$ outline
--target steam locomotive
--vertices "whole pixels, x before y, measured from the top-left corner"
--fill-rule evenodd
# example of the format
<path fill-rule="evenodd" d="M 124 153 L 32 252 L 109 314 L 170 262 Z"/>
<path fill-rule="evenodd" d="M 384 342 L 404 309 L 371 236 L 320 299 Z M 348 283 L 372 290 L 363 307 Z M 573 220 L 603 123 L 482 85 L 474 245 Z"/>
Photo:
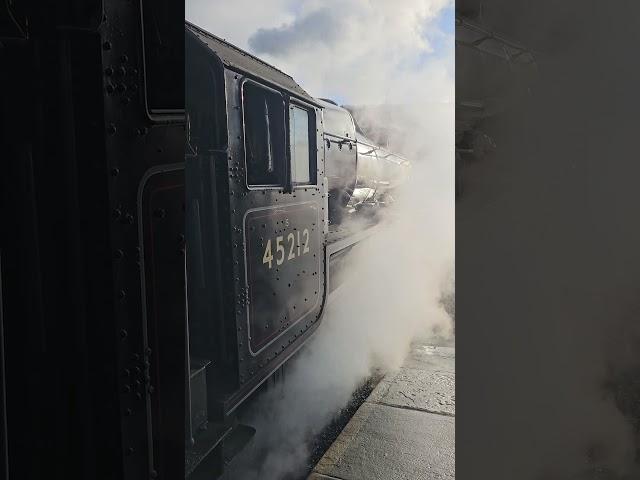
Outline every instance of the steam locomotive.
<path fill-rule="evenodd" d="M 185 48 L 187 139 L 187 261 L 189 358 L 199 366 L 191 369 L 190 395 L 191 407 L 188 425 L 187 471 L 196 470 L 203 442 L 207 442 L 211 423 L 230 428 L 227 421 L 247 396 L 276 371 L 306 342 L 319 325 L 329 294 L 335 289 L 341 258 L 354 245 L 371 233 L 375 223 L 375 210 L 389 202 L 392 192 L 408 175 L 408 160 L 368 141 L 347 110 L 330 101 L 312 98 L 289 75 L 187 22 Z M 364 218 L 369 228 L 352 229 L 350 218 Z M 198 430 L 207 423 L 207 431 Z"/>
<path fill-rule="evenodd" d="M 0 7 L 0 54 L 3 62 L 2 89 L 2 216 L 0 304 L 0 461 L 6 478 L 211 479 L 253 434 L 253 429 L 236 421 L 239 410 L 275 377 L 318 328 L 329 297 L 337 286 L 345 253 L 376 230 L 376 212 L 391 201 L 394 190 L 409 173 L 409 161 L 368 140 L 345 108 L 310 96 L 285 73 L 191 24 L 183 24 L 183 2 L 101 0 L 40 6 L 16 2 Z"/>

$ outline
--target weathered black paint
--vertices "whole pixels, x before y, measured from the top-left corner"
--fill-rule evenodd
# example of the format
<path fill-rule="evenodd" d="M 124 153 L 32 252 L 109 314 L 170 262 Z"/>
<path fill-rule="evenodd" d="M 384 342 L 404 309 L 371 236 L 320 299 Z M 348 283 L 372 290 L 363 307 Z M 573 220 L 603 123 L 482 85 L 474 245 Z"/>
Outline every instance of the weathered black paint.
<path fill-rule="evenodd" d="M 247 316 L 249 351 L 252 356 L 257 354 L 308 316 L 319 313 L 321 294 L 320 290 L 322 243 L 323 236 L 320 227 L 319 207 L 315 202 L 309 202 L 278 207 L 266 207 L 247 211 L 244 223 L 245 258 L 247 299 Z M 270 268 L 264 259 L 267 245 L 273 257 Z M 283 249 L 278 252 L 278 244 Z"/>
<path fill-rule="evenodd" d="M 194 189 L 188 188 L 189 221 L 194 225 L 188 236 L 197 246 L 190 250 L 190 254 L 201 255 L 203 261 L 193 262 L 194 268 L 203 272 L 191 272 L 190 276 L 205 278 L 200 295 L 189 283 L 189 294 L 192 354 L 214 360 L 207 381 L 211 399 L 210 412 L 217 412 L 218 421 L 223 422 L 249 394 L 298 349 L 315 329 L 324 304 L 325 272 L 324 244 L 325 214 L 323 143 L 321 137 L 321 110 L 294 87 L 290 77 L 260 62 L 261 78 L 253 72 L 241 70 L 227 58 L 225 66 L 211 46 L 217 44 L 214 36 L 207 44 L 201 40 L 207 33 L 187 24 L 186 32 L 187 72 L 187 96 L 188 114 L 194 118 L 198 116 L 197 110 L 211 108 L 204 116 L 212 120 L 223 118 L 227 136 L 221 148 L 211 151 L 210 139 L 193 129 L 189 147 L 196 153 L 187 160 L 187 176 L 195 182 Z M 246 81 L 257 82 L 280 93 L 287 104 L 294 103 L 310 110 L 315 124 L 311 147 L 316 156 L 317 184 L 290 187 L 288 194 L 286 185 L 271 187 L 249 187 L 246 175 L 242 88 Z M 283 272 L 280 294 L 282 299 L 269 315 L 263 312 L 266 300 L 256 289 L 273 288 L 278 280 L 257 277 L 252 280 L 248 278 L 247 251 L 252 249 L 250 267 L 254 269 L 257 256 L 261 262 L 264 251 L 259 236 L 253 238 L 250 224 L 259 212 L 274 212 L 263 223 L 268 224 L 274 242 L 281 213 L 302 205 L 309 205 L 295 215 L 301 228 L 309 227 L 313 251 L 307 254 L 313 261 L 313 267 Z M 224 85 L 224 101 L 212 102 L 205 105 L 189 99 L 190 92 L 207 90 L 202 85 L 213 81 L 217 88 L 222 78 Z M 288 316 L 284 330 L 279 322 L 280 310 L 304 305 L 305 292 L 308 302 L 314 298 L 314 308 L 294 325 Z M 209 77 L 198 77 L 199 64 L 213 65 L 217 70 L 217 82 Z M 208 131 L 219 131 L 219 126 L 210 124 Z M 250 339 L 249 325 L 253 325 L 254 333 Z M 215 108 L 225 108 L 221 116 Z M 209 298 L 205 292 L 213 293 L 214 289 L 217 293 Z M 256 306 L 249 299 L 253 293 Z M 299 293 L 290 294 L 299 287 Z"/>
<path fill-rule="evenodd" d="M 166 456 L 160 465 L 154 440 L 179 430 L 183 439 L 183 424 L 166 426 L 167 412 L 154 407 L 153 394 L 172 396 L 167 384 L 184 382 L 167 368 L 158 373 L 164 349 L 155 350 L 144 321 L 142 291 L 144 244 L 141 234 L 147 213 L 141 209 L 138 194 L 148 170 L 183 161 L 184 121 L 179 111 L 167 113 L 150 112 L 147 107 L 141 3 L 106 0 L 87 2 L 50 2 L 46 5 L 24 4 L 3 7 L 0 34 L 2 38 L 2 132 L 3 136 L 2 231 L 5 343 L 10 478 L 167 478 L 176 463 L 183 469 L 184 446 L 156 446 Z M 174 241 L 185 231 L 179 211 L 162 234 Z M 164 271 L 173 267 L 173 257 L 162 256 L 155 267 Z M 175 401 L 170 413 L 182 419 L 183 403 Z M 171 312 L 184 307 L 184 297 L 174 296 Z M 165 41 L 181 45 L 183 34 Z"/>
<path fill-rule="evenodd" d="M 185 190 L 183 165 L 161 167 L 148 173 L 141 185 L 139 206 L 142 223 L 142 232 L 144 260 L 144 296 L 146 300 L 146 309 L 143 314 L 144 327 L 146 331 L 147 347 L 145 351 L 152 359 L 148 375 L 143 364 L 140 372 L 131 372 L 131 394 L 135 396 L 149 394 L 151 425 L 150 438 L 152 442 L 150 465 L 156 472 L 163 472 L 165 478 L 180 478 L 184 473 L 184 463 L 177 460 L 184 449 L 184 422 L 185 342 L 185 239 L 183 234 L 185 222 L 184 209 Z"/>

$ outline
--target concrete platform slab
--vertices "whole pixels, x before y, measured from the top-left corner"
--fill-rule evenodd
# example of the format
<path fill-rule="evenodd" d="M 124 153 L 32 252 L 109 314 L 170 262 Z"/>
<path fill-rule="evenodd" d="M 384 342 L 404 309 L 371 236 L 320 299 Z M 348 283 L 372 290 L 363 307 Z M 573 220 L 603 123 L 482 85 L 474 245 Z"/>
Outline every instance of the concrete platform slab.
<path fill-rule="evenodd" d="M 387 375 L 380 383 L 372 393 L 368 401 L 394 406 L 398 406 L 453 416 L 455 415 L 455 350 L 450 348 L 419 345 L 414 347 L 399 371 Z"/>
<path fill-rule="evenodd" d="M 399 371 L 386 376 L 356 413 L 331 447 L 317 464 L 309 480 L 337 479 L 342 480 L 435 480 L 455 478 L 455 350 L 451 348 L 433 347 L 426 345 L 416 345 Z"/>

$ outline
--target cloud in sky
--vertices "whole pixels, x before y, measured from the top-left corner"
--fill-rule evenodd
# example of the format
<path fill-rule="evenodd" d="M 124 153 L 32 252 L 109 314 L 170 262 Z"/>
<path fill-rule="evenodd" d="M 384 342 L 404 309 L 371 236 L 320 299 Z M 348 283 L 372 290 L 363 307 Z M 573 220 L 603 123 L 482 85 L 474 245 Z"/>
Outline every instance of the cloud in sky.
<path fill-rule="evenodd" d="M 249 39 L 249 47 L 258 54 L 268 54 L 278 57 L 282 57 L 297 52 L 315 48 L 317 44 L 334 47 L 339 42 L 346 27 L 345 18 L 333 12 L 330 8 L 325 7 L 314 11 L 303 17 L 296 18 L 293 22 L 274 28 L 259 28 Z"/>
<path fill-rule="evenodd" d="M 304 0 L 296 2 L 289 0 L 272 0 L 268 2 L 255 2 L 248 0 L 237 0 L 233 2 L 193 0 L 187 0 L 186 9 L 187 19 L 268 61 L 292 76 L 312 95 L 335 97 L 352 104 L 409 103 L 422 102 L 452 102 L 454 94 L 454 50 L 453 29 L 453 0 L 399 0 L 392 2 L 381 0 Z"/>

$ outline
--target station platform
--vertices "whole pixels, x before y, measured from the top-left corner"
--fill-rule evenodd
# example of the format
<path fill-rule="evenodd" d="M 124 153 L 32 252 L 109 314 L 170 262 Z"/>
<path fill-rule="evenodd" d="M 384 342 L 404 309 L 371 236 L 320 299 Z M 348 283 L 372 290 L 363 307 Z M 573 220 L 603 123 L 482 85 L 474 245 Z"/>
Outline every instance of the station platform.
<path fill-rule="evenodd" d="M 441 480 L 455 478 L 455 348 L 450 346 L 433 346 L 422 341 L 414 346 L 400 369 L 385 376 L 351 419 L 339 436 L 315 467 L 308 480 Z"/>

